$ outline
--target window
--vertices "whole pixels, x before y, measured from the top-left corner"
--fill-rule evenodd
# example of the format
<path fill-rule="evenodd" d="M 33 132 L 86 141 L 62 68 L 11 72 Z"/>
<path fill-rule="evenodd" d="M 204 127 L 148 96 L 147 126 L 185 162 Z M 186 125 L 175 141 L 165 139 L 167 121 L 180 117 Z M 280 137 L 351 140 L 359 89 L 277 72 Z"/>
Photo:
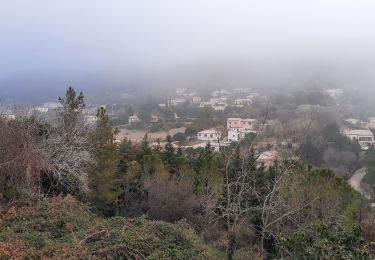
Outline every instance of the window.
<path fill-rule="evenodd" d="M 204 137 L 207 137 L 207 134 L 204 134 Z"/>
<path fill-rule="evenodd" d="M 210 137 L 213 138 L 213 134 L 210 134 Z"/>
<path fill-rule="evenodd" d="M 358 140 L 362 142 L 371 142 L 372 141 L 372 137 L 359 137 Z"/>

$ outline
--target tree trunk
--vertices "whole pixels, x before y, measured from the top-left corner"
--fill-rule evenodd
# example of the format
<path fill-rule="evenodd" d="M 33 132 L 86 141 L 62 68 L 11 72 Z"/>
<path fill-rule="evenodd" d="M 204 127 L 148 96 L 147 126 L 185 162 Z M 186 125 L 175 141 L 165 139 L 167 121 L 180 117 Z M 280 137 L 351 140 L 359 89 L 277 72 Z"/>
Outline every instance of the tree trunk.
<path fill-rule="evenodd" d="M 265 233 L 263 229 L 261 232 L 261 255 L 262 259 L 265 259 L 264 244 L 265 237 Z"/>
<path fill-rule="evenodd" d="M 233 260 L 234 258 L 235 253 L 236 249 L 236 236 L 235 232 L 231 231 L 230 231 L 228 235 L 228 244 L 227 259 L 229 260 Z"/>

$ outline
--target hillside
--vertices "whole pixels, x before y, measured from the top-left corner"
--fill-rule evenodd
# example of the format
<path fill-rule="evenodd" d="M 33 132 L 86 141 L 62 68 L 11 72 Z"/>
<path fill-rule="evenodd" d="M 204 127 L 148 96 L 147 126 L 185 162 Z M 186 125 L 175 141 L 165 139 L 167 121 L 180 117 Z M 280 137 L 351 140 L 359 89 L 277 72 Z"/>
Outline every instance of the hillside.
<path fill-rule="evenodd" d="M 69 196 L 64 198 L 58 197 L 51 199 L 45 199 L 36 206 L 18 208 L 12 207 L 5 214 L 1 215 L 0 230 L 0 259 L 24 259 L 28 258 L 35 259 L 65 259 L 69 258 L 80 259 L 196 259 L 219 259 L 223 257 L 218 252 L 207 246 L 201 241 L 190 227 L 184 221 L 173 224 L 160 221 L 149 221 L 141 217 L 134 219 L 127 219 L 120 217 L 105 219 L 99 218 L 92 213 L 82 204 Z"/>

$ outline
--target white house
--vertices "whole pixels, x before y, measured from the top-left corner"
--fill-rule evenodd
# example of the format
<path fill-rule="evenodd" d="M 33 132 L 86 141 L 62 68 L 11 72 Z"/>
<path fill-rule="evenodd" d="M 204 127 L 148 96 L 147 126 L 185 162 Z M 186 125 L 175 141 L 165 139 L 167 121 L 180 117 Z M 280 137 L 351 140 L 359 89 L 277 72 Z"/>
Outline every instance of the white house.
<path fill-rule="evenodd" d="M 245 97 L 252 100 L 254 99 L 258 99 L 262 97 L 262 95 L 258 93 L 254 92 L 252 93 L 251 93 L 247 96 Z"/>
<path fill-rule="evenodd" d="M 227 129 L 244 128 L 254 130 L 258 122 L 259 121 L 255 119 L 245 118 L 247 119 L 237 118 L 228 118 L 227 121 Z"/>
<path fill-rule="evenodd" d="M 48 113 L 49 109 L 48 107 L 38 106 L 40 107 L 36 107 L 31 110 L 33 111 L 43 113 Z"/>
<path fill-rule="evenodd" d="M 60 103 L 56 102 L 47 102 L 43 104 L 43 107 L 53 110 L 54 109 L 62 108 L 64 106 Z"/>
<path fill-rule="evenodd" d="M 212 98 L 214 99 L 210 99 L 210 101 L 206 102 L 202 102 L 200 103 L 200 107 L 212 107 L 215 111 L 219 111 L 224 112 L 226 108 L 229 105 L 226 102 L 226 98 Z"/>
<path fill-rule="evenodd" d="M 211 93 L 211 96 L 214 97 L 228 97 L 232 95 L 232 93 L 226 90 L 217 90 L 219 91 L 215 91 Z"/>
<path fill-rule="evenodd" d="M 138 116 L 139 115 L 132 115 L 134 116 L 129 116 L 128 120 L 129 124 L 137 123 L 141 121 L 140 120 Z"/>
<path fill-rule="evenodd" d="M 325 91 L 330 97 L 335 99 L 336 98 L 341 97 L 339 96 L 343 95 L 344 91 L 343 89 L 325 89 Z"/>
<path fill-rule="evenodd" d="M 361 146 L 362 150 L 368 150 L 369 146 L 370 146 L 374 144 L 374 137 L 373 133 L 370 130 L 366 129 L 344 129 L 343 132 L 344 135 L 353 140 L 357 140 Z"/>
<path fill-rule="evenodd" d="M 200 104 L 201 100 L 202 100 L 200 96 L 196 96 L 192 98 L 192 103 L 196 104 Z"/>
<path fill-rule="evenodd" d="M 246 118 L 248 119 L 236 118 L 228 118 L 227 120 L 228 140 L 229 142 L 233 142 L 238 141 L 242 139 L 249 133 L 256 133 L 255 129 L 258 121 L 256 119 L 252 119 Z"/>
<path fill-rule="evenodd" d="M 150 123 L 158 123 L 159 121 L 159 117 L 156 115 L 152 115 L 150 121 Z"/>
<path fill-rule="evenodd" d="M 204 108 L 202 107 L 208 107 L 212 106 L 211 102 L 207 101 L 204 101 L 200 103 L 200 107 Z"/>
<path fill-rule="evenodd" d="M 251 99 L 245 98 L 247 99 L 238 99 L 234 100 L 233 106 L 234 105 L 236 107 L 241 107 L 245 106 L 250 105 L 253 103 Z"/>
<path fill-rule="evenodd" d="M 349 118 L 345 120 L 347 122 L 353 125 L 355 125 L 360 126 L 362 123 L 363 122 L 359 119 Z"/>
<path fill-rule="evenodd" d="M 215 129 L 210 129 L 206 130 L 203 131 L 199 132 L 198 133 L 198 140 L 207 141 L 217 141 L 221 139 L 221 133 Z"/>
<path fill-rule="evenodd" d="M 268 150 L 270 151 L 267 151 L 260 153 L 257 159 L 258 164 L 259 163 L 261 163 L 265 166 L 268 167 L 274 163 L 278 158 L 278 154 L 277 151 L 273 150 Z"/>
<path fill-rule="evenodd" d="M 229 129 L 228 132 L 228 141 L 231 142 L 236 142 L 243 139 L 246 135 L 247 134 L 252 133 L 256 133 L 256 131 L 254 130 L 246 129 L 237 128 L 233 129 Z"/>
<path fill-rule="evenodd" d="M 235 94 L 247 94 L 251 93 L 251 89 L 249 88 L 235 88 L 234 91 Z"/>
<path fill-rule="evenodd" d="M 182 98 L 177 98 L 179 99 L 170 99 L 169 102 L 169 107 L 175 107 L 183 104 L 186 103 L 186 99 Z"/>
<path fill-rule="evenodd" d="M 188 88 L 177 88 L 176 90 L 176 94 L 181 96 L 182 95 L 186 93 L 187 89 Z"/>
<path fill-rule="evenodd" d="M 226 108 L 228 105 L 225 103 L 220 102 L 216 102 L 216 103 L 212 105 L 212 107 L 215 111 L 219 111 L 224 112 Z"/>

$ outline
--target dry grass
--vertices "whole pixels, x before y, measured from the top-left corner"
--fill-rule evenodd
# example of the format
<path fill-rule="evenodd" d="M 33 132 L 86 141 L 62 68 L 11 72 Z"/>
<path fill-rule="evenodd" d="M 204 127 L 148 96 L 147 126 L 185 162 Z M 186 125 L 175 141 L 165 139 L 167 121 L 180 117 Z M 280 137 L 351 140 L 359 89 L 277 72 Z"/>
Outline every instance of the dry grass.
<path fill-rule="evenodd" d="M 177 128 L 171 129 L 168 131 L 160 131 L 152 133 L 148 132 L 145 130 L 134 130 L 120 129 L 120 133 L 117 135 L 117 139 L 122 140 L 125 138 L 135 143 L 141 142 L 146 132 L 150 141 L 157 141 L 157 139 L 164 140 L 168 134 L 172 136 L 177 133 L 180 132 L 184 133 L 186 128 L 187 127 L 180 127 L 182 128 Z"/>

